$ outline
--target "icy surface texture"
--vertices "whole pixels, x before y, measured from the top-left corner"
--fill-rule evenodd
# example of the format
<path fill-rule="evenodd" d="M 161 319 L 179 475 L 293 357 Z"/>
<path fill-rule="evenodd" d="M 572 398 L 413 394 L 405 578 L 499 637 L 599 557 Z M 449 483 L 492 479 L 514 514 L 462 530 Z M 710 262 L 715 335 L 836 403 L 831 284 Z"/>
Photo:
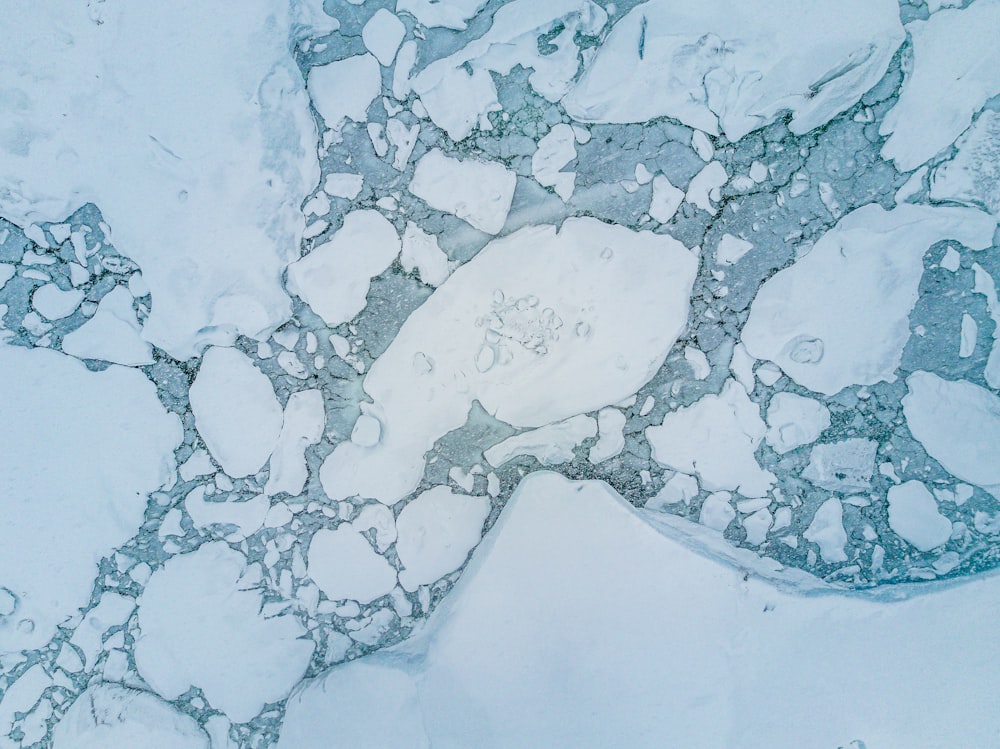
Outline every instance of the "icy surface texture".
<path fill-rule="evenodd" d="M 1000 0 L 623 0 L 250 0 L 244 3 L 10 2 L 0 47 L 0 717 L 0 748 L 137 745 L 223 749 L 327 746 L 831 746 L 991 746 L 996 737 L 996 621 L 1000 533 Z"/>

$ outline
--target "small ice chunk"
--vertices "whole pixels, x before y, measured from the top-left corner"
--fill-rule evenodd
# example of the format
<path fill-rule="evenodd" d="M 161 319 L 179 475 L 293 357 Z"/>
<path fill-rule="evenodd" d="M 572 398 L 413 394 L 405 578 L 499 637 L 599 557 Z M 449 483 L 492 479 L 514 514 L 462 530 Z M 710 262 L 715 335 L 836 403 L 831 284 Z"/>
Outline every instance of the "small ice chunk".
<path fill-rule="evenodd" d="M 747 241 L 729 234 L 723 234 L 716 249 L 716 262 L 721 265 L 732 265 L 739 261 L 748 252 L 753 249 L 753 244 Z"/>
<path fill-rule="evenodd" d="M 385 270 L 400 252 L 401 241 L 394 227 L 382 214 L 374 210 L 357 210 L 346 215 L 342 226 L 331 239 L 288 267 L 286 284 L 288 289 L 302 299 L 330 328 L 351 321 L 366 305 L 371 279 Z"/>
<path fill-rule="evenodd" d="M 126 287 L 116 286 L 101 299 L 92 318 L 63 338 L 62 349 L 66 353 L 79 358 L 96 359 L 129 366 L 147 365 L 153 362 L 152 345 L 141 337 L 141 328 L 133 308 L 133 297 Z"/>
<path fill-rule="evenodd" d="M 574 190 L 576 176 L 574 173 L 560 171 L 576 157 L 575 136 L 572 126 L 559 122 L 543 137 L 538 142 L 537 149 L 531 160 L 532 175 L 542 186 L 553 187 L 557 195 L 564 201 L 568 201 Z"/>
<path fill-rule="evenodd" d="M 652 411 L 655 406 L 655 399 L 651 394 L 645 398 L 641 407 L 639 411 L 639 416 L 643 417 L 647 415 Z"/>
<path fill-rule="evenodd" d="M 63 291 L 53 283 L 47 283 L 34 291 L 31 299 L 32 305 L 36 311 L 48 320 L 59 320 L 71 315 L 77 308 L 84 297 L 84 291 L 74 289 Z"/>
<path fill-rule="evenodd" d="M 626 422 L 626 416 L 620 411 L 613 408 L 608 408 L 600 410 L 597 418 L 599 439 L 590 449 L 588 458 L 591 463 L 597 464 L 620 454 L 626 444 L 623 432 Z"/>
<path fill-rule="evenodd" d="M 691 405 L 666 414 L 661 426 L 649 426 L 645 432 L 654 460 L 668 468 L 698 476 L 703 487 L 710 491 L 733 490 L 749 497 L 764 496 L 774 483 L 775 475 L 761 468 L 754 454 L 767 431 L 756 404 L 749 399 L 745 390 L 734 379 L 728 379 L 719 395 L 707 395 Z"/>
<path fill-rule="evenodd" d="M 416 123 L 409 127 L 399 119 L 391 118 L 386 125 L 386 135 L 390 144 L 396 148 L 392 163 L 393 168 L 399 171 L 405 170 L 417 141 L 420 129 L 420 124 Z"/>
<path fill-rule="evenodd" d="M 438 486 L 422 493 L 403 508 L 396 521 L 398 535 L 396 549 L 403 570 L 399 573 L 399 582 L 405 590 L 412 591 L 423 585 L 428 584 L 457 569 L 465 562 L 469 553 L 480 541 L 483 526 L 490 510 L 489 498 L 454 494 L 448 487 Z"/>
<path fill-rule="evenodd" d="M 384 66 L 390 66 L 395 58 L 397 52 L 406 32 L 405 26 L 397 16 L 384 8 L 380 8 L 372 16 L 362 29 L 362 39 L 365 46 L 378 60 Z"/>
<path fill-rule="evenodd" d="M 895 533 L 922 552 L 930 551 L 946 543 L 950 538 L 952 531 L 952 524 L 946 517 L 940 514 L 936 500 L 924 484 L 914 479 L 897 486 L 890 487 L 888 491 L 888 516 L 890 526 Z"/>
<path fill-rule="evenodd" d="M 843 525 L 843 508 L 841 502 L 835 498 L 830 498 L 820 506 L 802 537 L 807 540 L 817 544 L 820 550 L 820 556 L 825 564 L 836 564 L 846 562 L 848 558 L 844 548 L 849 539 Z"/>
<path fill-rule="evenodd" d="M 471 471 L 466 471 L 462 468 L 458 466 L 453 466 L 448 472 L 449 479 L 453 482 L 461 489 L 467 493 L 472 493 L 475 486 L 475 474 Z"/>
<path fill-rule="evenodd" d="M 692 138 L 691 143 L 692 147 L 701 159 L 705 162 L 710 162 L 714 155 L 714 146 L 705 132 L 696 129 L 692 134 Z"/>
<path fill-rule="evenodd" d="M 659 492 L 645 504 L 646 509 L 661 511 L 668 505 L 676 504 L 682 502 L 686 505 L 690 504 L 691 499 L 697 496 L 699 489 L 697 479 L 693 476 L 678 472 L 669 478 Z"/>
<path fill-rule="evenodd" d="M 684 357 L 686 361 L 692 368 L 693 377 L 697 380 L 705 380 L 711 373 L 711 366 L 704 352 L 693 346 L 687 346 L 684 350 Z"/>
<path fill-rule="evenodd" d="M 344 198 L 350 200 L 355 199 L 362 189 L 363 183 L 363 178 L 361 175 L 349 173 L 329 173 L 324 182 L 324 190 L 329 196 Z"/>
<path fill-rule="evenodd" d="M 191 519 L 194 526 L 199 529 L 210 529 L 217 527 L 235 526 L 235 531 L 228 529 L 225 538 L 230 541 L 238 542 L 255 533 L 263 527 L 270 505 L 269 497 L 264 493 L 243 501 L 209 501 L 205 500 L 206 486 L 198 486 L 186 495 L 183 507 Z"/>
<path fill-rule="evenodd" d="M 512 203 L 516 180 L 515 174 L 500 163 L 471 159 L 460 160 L 445 155 L 440 149 L 433 149 L 424 155 L 417 163 L 409 190 L 433 208 L 456 216 L 466 221 L 475 228 L 489 234 L 496 234 L 503 228 Z"/>
<path fill-rule="evenodd" d="M 8 263 L 0 263 L 0 290 L 2 290 L 6 284 L 16 273 L 16 266 Z"/>
<path fill-rule="evenodd" d="M 976 344 L 978 336 L 978 326 L 974 318 L 967 313 L 963 313 L 961 324 L 959 358 L 968 358 L 973 354 Z"/>
<path fill-rule="evenodd" d="M 714 204 L 719 201 L 718 190 L 728 182 L 728 175 L 723 165 L 717 161 L 712 161 L 694 176 L 689 184 L 685 199 L 690 203 L 714 215 L 718 212 L 718 207 Z"/>
<path fill-rule="evenodd" d="M 301 493 L 308 476 L 305 454 L 307 448 L 318 443 L 322 436 L 325 425 L 325 411 L 322 391 L 315 389 L 294 392 L 290 395 L 283 414 L 283 421 L 280 433 L 269 463 L 269 477 L 263 492 L 269 496 L 284 492 L 294 497 Z"/>
<path fill-rule="evenodd" d="M 396 572 L 386 559 L 375 552 L 365 537 L 357 530 L 346 524 L 334 529 L 320 529 L 313 535 L 308 552 L 308 574 L 330 600 L 354 600 L 366 605 L 388 593 L 396 586 Z"/>
<path fill-rule="evenodd" d="M 940 263 L 941 267 L 951 272 L 956 272 L 959 270 L 961 261 L 961 255 L 957 250 L 952 247 L 948 247 Z"/>
<path fill-rule="evenodd" d="M 234 348 L 212 347 L 204 355 L 195 380 L 190 389 L 190 401 L 196 427 L 210 452 L 225 472 L 235 478 L 252 475 L 262 468 L 277 443 L 282 424 L 282 412 L 270 381 L 245 354 Z"/>
<path fill-rule="evenodd" d="M 266 704 L 283 700 L 306 671 L 315 645 L 303 636 L 306 631 L 293 615 L 266 615 L 261 611 L 262 597 L 260 590 L 246 587 L 240 580 L 246 571 L 246 558 L 223 542 L 208 542 L 192 552 L 174 556 L 152 575 L 139 599 L 138 630 L 134 652 L 136 667 L 141 677 L 166 700 L 174 700 L 193 686 L 199 687 L 210 705 L 226 713 L 233 722 L 245 722 L 255 717 Z"/>
<path fill-rule="evenodd" d="M 909 376 L 906 381 L 908 392 L 902 399 L 903 410 L 909 430 L 930 456 L 939 462 L 949 473 L 962 480 L 979 486 L 1000 499 L 1000 397 L 986 389 L 969 382 L 946 380 L 933 373 L 918 371 Z"/>
<path fill-rule="evenodd" d="M 699 520 L 701 524 L 720 532 L 725 531 L 735 518 L 736 513 L 731 504 L 731 493 L 723 491 L 719 491 L 709 495 L 705 500 L 700 511 Z"/>
<path fill-rule="evenodd" d="M 985 297 L 989 314 L 994 323 L 994 327 L 992 335 L 993 341 L 990 353 L 984 371 L 984 378 L 989 386 L 996 390 L 1000 390 L 1000 300 L 993 277 L 978 263 L 974 263 L 972 267 L 974 274 L 974 292 Z"/>
<path fill-rule="evenodd" d="M 648 212 L 651 218 L 661 223 L 666 223 L 672 219 L 684 199 L 685 192 L 672 185 L 666 176 L 659 174 L 652 179 L 652 193 L 650 206 Z"/>
<path fill-rule="evenodd" d="M 598 432 L 598 423 L 594 418 L 584 415 L 578 415 L 564 421 L 558 422 L 512 436 L 488 449 L 484 453 L 485 460 L 495 468 L 519 456 L 535 457 L 542 465 L 549 466 L 561 464 L 574 460 L 574 449 L 586 439 L 596 436 Z"/>
<path fill-rule="evenodd" d="M 452 266 L 447 255 L 440 248 L 436 236 L 424 231 L 410 220 L 407 225 L 402 238 L 402 247 L 400 259 L 404 270 L 408 273 L 416 269 L 422 282 L 432 286 L 439 286 L 447 279 L 451 272 Z"/>
<path fill-rule="evenodd" d="M 830 412 L 826 405 L 813 399 L 787 392 L 779 392 L 772 397 L 769 403 L 766 418 L 768 426 L 766 441 L 777 453 L 783 454 L 804 445 L 814 442 L 831 424 Z"/>
<path fill-rule="evenodd" d="M 339 132 L 347 119 L 359 122 L 366 123 L 368 108 L 381 91 L 381 71 L 378 60 L 372 54 L 362 54 L 310 69 L 307 80 L 308 92 L 316 109 L 330 130 Z"/>
<path fill-rule="evenodd" d="M 811 451 L 809 464 L 801 475 L 815 485 L 828 490 L 847 493 L 870 490 L 875 467 L 875 461 L 878 443 L 864 438 L 850 438 L 838 442 L 816 445 Z"/>

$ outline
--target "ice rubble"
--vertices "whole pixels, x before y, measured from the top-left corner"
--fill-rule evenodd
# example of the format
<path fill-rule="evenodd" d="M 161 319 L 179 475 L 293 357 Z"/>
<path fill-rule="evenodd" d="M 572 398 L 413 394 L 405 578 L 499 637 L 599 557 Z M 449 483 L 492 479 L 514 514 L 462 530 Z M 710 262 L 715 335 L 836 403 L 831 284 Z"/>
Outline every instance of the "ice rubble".
<path fill-rule="evenodd" d="M 1000 499 L 1000 397 L 982 387 L 966 381 L 947 380 L 931 372 L 917 371 L 906 379 L 908 394 L 901 399 L 908 429 L 930 455 L 955 477 L 981 487 Z"/>
<path fill-rule="evenodd" d="M 282 412 L 270 380 L 245 354 L 234 348 L 212 347 L 205 353 L 189 394 L 192 411 L 198 431 L 212 455 L 226 473 L 235 478 L 253 475 L 263 467 L 277 444 L 283 421 Z"/>
<path fill-rule="evenodd" d="M 8 592 L 14 596 L 13 611 L 5 610 L 0 620 L 0 653 L 40 647 L 56 633 L 56 626 L 89 602 L 100 559 L 133 536 L 143 521 L 148 494 L 172 481 L 175 469 L 173 450 L 181 443 L 182 431 L 178 417 L 168 414 L 157 399 L 155 387 L 138 371 L 113 365 L 102 372 L 90 372 L 77 360 L 50 350 L 15 347 L 0 343 L 0 419 L 7 436 L 0 471 L 4 508 L 0 549 L 0 593 Z"/>
<path fill-rule="evenodd" d="M 712 135 L 724 134 L 731 142 L 776 120 L 784 111 L 792 111 L 790 130 L 799 135 L 821 125 L 855 104 L 883 75 L 904 37 L 896 0 L 746 0 L 736 3 L 714 0 L 680 5 L 670 0 L 650 0 L 637 6 L 617 22 L 578 82 L 563 100 L 566 111 L 578 121 L 627 124 L 667 116 Z"/>
<path fill-rule="evenodd" d="M 889 136 L 882 149 L 883 157 L 894 161 L 900 171 L 912 171 L 952 144 L 969 125 L 975 115 L 989 99 L 1000 92 L 1000 47 L 996 42 L 1000 29 L 1000 0 L 977 0 L 965 8 L 941 10 L 926 20 L 913 20 L 906 28 L 912 43 L 912 67 L 904 80 L 899 98 L 880 125 L 880 134 Z"/>
<path fill-rule="evenodd" d="M 871 203 L 848 214 L 818 240 L 809 253 L 765 282 L 757 293 L 742 332 L 742 341 L 752 356 L 774 362 L 799 385 L 832 396 L 845 387 L 894 381 L 910 331 L 908 317 L 918 298 L 918 289 L 923 270 L 923 255 L 934 242 L 951 238 L 977 251 L 991 246 L 996 223 L 988 214 L 968 208 L 902 205 L 890 211 Z"/>
<path fill-rule="evenodd" d="M 66 0 L 41 5 L 29 0 L 9 2 L 3 17 L 9 40 L 0 50 L 0 86 L 16 104 L 0 107 L 0 213 L 21 227 L 62 220 L 86 203 L 95 203 L 112 229 L 115 248 L 140 264 L 154 301 L 143 336 L 179 359 L 191 357 L 209 343 L 229 344 L 237 334 L 265 336 L 290 315 L 290 305 L 279 280 L 284 266 L 297 256 L 304 223 L 299 207 L 319 179 L 315 130 L 305 90 L 290 50 L 296 39 L 337 28 L 313 0 L 288 3 L 248 0 L 235 14 L 228 3 L 189 0 L 164 6 L 109 2 L 94 7 Z"/>
<path fill-rule="evenodd" d="M 90 687 L 78 697 L 54 727 L 52 735 L 52 749 L 110 749 L 114 747 L 147 747 L 151 749 L 210 749 L 209 737 L 195 720 L 169 704 L 148 693 L 114 684 L 99 683 Z"/>
<path fill-rule="evenodd" d="M 518 427 L 537 427 L 610 405 L 632 394 L 655 373 L 687 321 L 690 292 L 698 263 L 693 254 L 669 236 L 633 231 L 588 218 L 568 218 L 558 232 L 551 226 L 532 226 L 492 242 L 458 270 L 410 315 L 385 353 L 372 365 L 363 386 L 374 402 L 370 412 L 382 424 L 380 443 L 370 448 L 348 442 L 338 445 L 322 466 L 320 475 L 324 490 L 333 500 L 357 495 L 394 504 L 415 488 L 423 472 L 424 455 L 438 437 L 462 425 L 476 399 L 494 417 Z"/>
<path fill-rule="evenodd" d="M 207 701 L 236 722 L 248 721 L 258 714 L 266 703 L 282 700 L 303 676 L 315 645 L 301 636 L 306 632 L 294 617 L 285 614 L 266 617 L 261 611 L 261 592 L 252 589 L 254 581 L 243 577 L 248 573 L 246 558 L 223 542 L 210 542 L 189 553 L 171 557 L 150 579 L 139 599 L 135 661 L 139 674 L 160 696 L 172 701 L 193 686 L 200 687 Z"/>
<path fill-rule="evenodd" d="M 878 747 L 988 745 L 994 737 L 995 694 L 1000 682 L 995 665 L 1000 654 L 991 613 L 1000 605 L 998 578 L 990 575 L 915 597 L 901 585 L 895 598 L 833 592 L 814 579 L 767 569 L 760 560 L 741 555 L 736 559 L 774 582 L 688 548 L 693 544 L 732 561 L 730 548 L 678 521 L 664 523 L 659 533 L 606 485 L 596 482 L 575 483 L 549 473 L 534 473 L 522 482 L 450 597 L 433 615 L 426 630 L 402 645 L 340 667 L 303 684 L 290 699 L 278 746 L 282 749 L 370 746 L 443 747 L 575 746 L 686 747 L 850 746 L 853 739 Z M 927 689 L 927 673 L 935 674 L 935 689 Z M 826 595 L 800 595 L 803 589 Z"/>

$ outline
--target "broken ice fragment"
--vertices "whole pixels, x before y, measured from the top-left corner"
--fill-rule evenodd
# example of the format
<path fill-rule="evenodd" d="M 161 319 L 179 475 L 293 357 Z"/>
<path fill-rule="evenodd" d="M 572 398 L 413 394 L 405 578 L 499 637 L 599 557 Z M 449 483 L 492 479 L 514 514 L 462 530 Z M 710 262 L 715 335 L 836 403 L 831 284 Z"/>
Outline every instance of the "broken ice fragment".
<path fill-rule="evenodd" d="M 367 110 L 381 90 L 381 73 L 378 60 L 370 53 L 347 58 L 312 68 L 308 74 L 308 91 L 313 104 L 330 130 L 338 133 L 347 119 L 363 123 L 367 121 Z"/>
<path fill-rule="evenodd" d="M 860 438 L 849 438 L 838 442 L 816 445 L 811 451 L 809 464 L 801 475 L 815 485 L 828 490 L 847 493 L 870 490 L 878 444 L 871 440 Z"/>
<path fill-rule="evenodd" d="M 538 183 L 546 187 L 553 187 L 557 195 L 564 201 L 569 201 L 574 189 L 576 175 L 571 172 L 563 172 L 562 169 L 576 157 L 575 142 L 575 135 L 571 125 L 560 123 L 553 126 L 551 130 L 538 141 L 538 147 L 531 160 L 532 174 Z"/>
<path fill-rule="evenodd" d="M 724 532 L 736 517 L 736 513 L 731 504 L 731 493 L 722 491 L 708 495 L 703 504 L 699 516 L 699 523 L 720 532 Z"/>
<path fill-rule="evenodd" d="M 519 456 L 535 457 L 542 465 L 549 466 L 570 462 L 574 457 L 574 449 L 582 442 L 597 435 L 598 425 L 596 420 L 587 415 L 578 415 L 564 421 L 551 424 L 513 436 L 486 450 L 483 455 L 487 462 L 494 467 L 499 466 Z"/>
<path fill-rule="evenodd" d="M 712 161 L 693 177 L 688 187 L 686 198 L 688 202 L 714 215 L 718 212 L 718 207 L 714 204 L 719 201 L 718 190 L 728 181 L 728 176 L 724 166 L 719 161 Z"/>
<path fill-rule="evenodd" d="M 334 530 L 321 529 L 314 534 L 309 544 L 308 561 L 308 574 L 330 600 L 354 600 L 365 605 L 389 592 L 396 586 L 396 572 L 384 558 L 376 553 L 363 535 L 345 523 Z"/>
<path fill-rule="evenodd" d="M 308 476 L 305 451 L 309 446 L 317 444 L 322 436 L 325 425 L 325 411 L 322 390 L 312 389 L 292 393 L 289 397 L 283 415 L 282 426 L 269 463 L 269 477 L 263 491 L 269 496 L 284 492 L 294 497 L 301 493 Z"/>
<path fill-rule="evenodd" d="M 450 213 L 467 222 L 473 227 L 489 234 L 497 234 L 503 228 L 512 203 L 516 180 L 515 174 L 500 163 L 470 159 L 460 160 L 447 156 L 439 149 L 432 149 L 417 162 L 408 190 L 435 209 Z"/>
<path fill-rule="evenodd" d="M 986 109 L 956 143 L 957 151 L 952 158 L 936 167 L 932 172 L 930 186 L 930 197 L 934 200 L 947 200 L 985 209 L 991 213 L 1000 221 L 1000 112 Z"/>
<path fill-rule="evenodd" d="M 405 25 L 393 14 L 384 8 L 380 8 L 375 12 L 362 29 L 362 39 L 366 47 L 378 60 L 381 65 L 388 66 L 392 64 L 398 49 L 405 35 Z"/>
<path fill-rule="evenodd" d="M 590 449 L 587 459 L 592 463 L 597 464 L 609 459 L 621 453 L 625 446 L 625 439 L 623 431 L 627 420 L 625 414 L 615 408 L 605 408 L 598 413 L 598 431 L 599 437 L 597 441 Z"/>
<path fill-rule="evenodd" d="M 666 223 L 672 219 L 684 198 L 684 191 L 672 185 L 667 177 L 661 174 L 655 176 L 652 181 L 652 189 L 651 202 L 648 211 L 650 217 L 661 223 Z"/>
<path fill-rule="evenodd" d="M 778 392 L 769 401 L 766 419 L 768 426 L 766 441 L 777 453 L 782 454 L 806 444 L 812 443 L 829 427 L 831 422 L 829 409 L 821 402 L 791 393 Z"/>
<path fill-rule="evenodd" d="M 74 289 L 63 291 L 53 283 L 47 283 L 35 290 L 31 299 L 33 307 L 45 318 L 49 320 L 59 320 L 72 314 L 77 308 L 84 297 L 84 292 Z"/>
<path fill-rule="evenodd" d="M 963 313 L 961 322 L 959 358 L 969 358 L 973 353 L 976 345 L 978 334 L 978 326 L 973 317 L 967 313 Z"/>
<path fill-rule="evenodd" d="M 802 537 L 807 540 L 817 544 L 820 550 L 820 556 L 825 564 L 834 564 L 846 562 L 848 558 L 844 549 L 848 537 L 843 525 L 843 508 L 841 502 L 835 498 L 830 498 L 820 506 Z"/>
<path fill-rule="evenodd" d="M 723 234 L 716 249 L 716 262 L 721 265 L 732 265 L 739 261 L 746 253 L 753 249 L 753 244 L 747 241 L 729 234 Z"/>
<path fill-rule="evenodd" d="M 952 523 L 939 512 L 936 500 L 923 483 L 913 480 L 888 489 L 888 517 L 890 526 L 895 533 L 921 551 L 929 551 L 942 545 L 949 540 L 952 530 Z"/>
<path fill-rule="evenodd" d="M 464 30 L 469 19 L 473 17 L 487 4 L 487 0 L 449 0 L 445 3 L 438 0 L 396 0 L 396 11 L 409 13 L 422 25 L 429 28 L 438 27 L 444 27 L 457 30 Z"/>

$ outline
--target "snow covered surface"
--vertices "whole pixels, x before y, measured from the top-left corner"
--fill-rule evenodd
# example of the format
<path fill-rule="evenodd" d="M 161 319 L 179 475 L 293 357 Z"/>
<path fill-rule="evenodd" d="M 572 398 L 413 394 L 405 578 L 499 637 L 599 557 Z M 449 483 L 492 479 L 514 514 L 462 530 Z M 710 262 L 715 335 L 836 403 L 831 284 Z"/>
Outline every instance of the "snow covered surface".
<path fill-rule="evenodd" d="M 449 600 L 432 618 L 426 631 L 401 647 L 345 665 L 306 683 L 291 698 L 278 746 L 282 749 L 368 745 L 417 747 L 602 746 L 664 747 L 849 746 L 852 741 L 873 747 L 989 745 L 995 734 L 993 691 L 1000 685 L 995 667 L 1000 652 L 992 631 L 1000 587 L 992 576 L 918 596 L 901 589 L 899 599 L 824 591 L 820 581 L 807 582 L 740 557 L 757 572 L 748 578 L 728 562 L 724 544 L 671 522 L 655 530 L 609 488 L 597 482 L 576 483 L 541 472 L 524 480 Z M 927 689 L 924 675 L 935 673 L 935 689 Z M 372 714 L 392 716 L 392 720 L 369 721 Z"/>
<path fill-rule="evenodd" d="M 929 551 L 947 542 L 952 532 L 952 526 L 949 520 L 938 512 L 937 503 L 934 497 L 924 484 L 918 481 L 909 481 L 901 485 L 890 487 L 888 491 L 888 511 L 890 527 L 903 539 L 921 551 Z"/>
<path fill-rule="evenodd" d="M 448 157 L 436 148 L 423 156 L 417 164 L 408 190 L 432 207 L 452 214 L 466 221 L 475 228 L 489 234 L 498 234 L 503 227 L 512 203 L 516 179 L 515 174 L 499 163 L 471 159 L 461 160 Z"/>

